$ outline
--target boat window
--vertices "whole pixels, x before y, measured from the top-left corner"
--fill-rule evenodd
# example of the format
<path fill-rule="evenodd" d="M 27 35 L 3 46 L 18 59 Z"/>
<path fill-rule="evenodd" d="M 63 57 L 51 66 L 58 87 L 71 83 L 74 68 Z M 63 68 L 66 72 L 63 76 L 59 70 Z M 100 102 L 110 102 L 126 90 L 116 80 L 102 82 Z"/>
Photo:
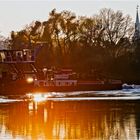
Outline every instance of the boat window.
<path fill-rule="evenodd" d="M 6 61 L 11 61 L 12 57 L 11 59 L 11 55 L 9 51 L 8 53 L 6 50 L 5 55 L 6 57 Z"/>
<path fill-rule="evenodd" d="M 3 62 L 4 62 L 6 58 L 4 52 L 1 52 L 0 55 L 0 61 Z"/>
<path fill-rule="evenodd" d="M 16 53 L 12 51 L 11 54 L 12 61 L 16 61 Z"/>
<path fill-rule="evenodd" d="M 23 54 L 23 60 L 26 61 L 27 61 L 27 53 L 24 49 Z"/>
<path fill-rule="evenodd" d="M 22 59 L 22 52 L 21 51 L 17 51 L 16 53 L 16 57 L 17 61 L 21 61 Z"/>

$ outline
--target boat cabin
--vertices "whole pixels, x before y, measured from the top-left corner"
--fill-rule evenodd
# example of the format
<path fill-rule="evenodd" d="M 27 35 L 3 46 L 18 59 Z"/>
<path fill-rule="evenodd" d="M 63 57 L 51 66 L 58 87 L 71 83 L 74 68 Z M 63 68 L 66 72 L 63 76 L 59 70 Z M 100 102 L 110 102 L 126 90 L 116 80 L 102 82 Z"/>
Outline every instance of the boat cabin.
<path fill-rule="evenodd" d="M 30 49 L 23 49 L 21 50 L 0 50 L 0 64 L 6 64 L 9 68 L 10 72 L 8 73 L 15 73 L 17 78 L 14 76 L 13 77 L 15 78 L 11 78 L 13 79 L 24 79 L 26 74 L 37 74 L 38 72 L 38 70 L 35 65 L 35 58 L 34 51 Z M 5 76 L 2 76 L 2 79 L 5 79 Z"/>
<path fill-rule="evenodd" d="M 24 49 L 22 50 L 0 50 L 0 63 L 30 63 L 35 61 L 34 54 L 34 52 L 32 50 L 28 49 Z"/>

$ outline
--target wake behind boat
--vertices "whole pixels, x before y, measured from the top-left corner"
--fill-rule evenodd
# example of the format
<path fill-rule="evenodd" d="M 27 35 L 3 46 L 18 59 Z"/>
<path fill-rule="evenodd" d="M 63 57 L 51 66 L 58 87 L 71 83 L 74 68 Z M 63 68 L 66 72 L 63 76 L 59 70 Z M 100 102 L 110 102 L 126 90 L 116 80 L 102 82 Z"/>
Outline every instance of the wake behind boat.
<path fill-rule="evenodd" d="M 123 89 L 140 89 L 140 85 L 134 84 L 130 84 L 124 83 L 122 86 Z"/>

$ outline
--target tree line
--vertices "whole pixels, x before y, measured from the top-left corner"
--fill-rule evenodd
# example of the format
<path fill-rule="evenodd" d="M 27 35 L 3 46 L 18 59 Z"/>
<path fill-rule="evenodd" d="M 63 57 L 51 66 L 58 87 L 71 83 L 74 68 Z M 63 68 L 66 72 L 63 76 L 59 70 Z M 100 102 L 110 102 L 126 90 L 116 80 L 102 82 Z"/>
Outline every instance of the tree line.
<path fill-rule="evenodd" d="M 77 71 L 85 73 L 88 75 L 98 75 L 98 77 L 113 77 L 118 78 L 129 81 L 140 81 L 140 76 L 139 72 L 140 68 L 140 40 L 133 41 L 134 29 L 134 24 L 131 17 L 129 15 L 125 15 L 120 11 L 116 11 L 109 9 L 104 8 L 100 10 L 98 14 L 91 16 L 93 17 L 81 16 L 76 16 L 76 14 L 70 11 L 66 11 L 58 12 L 54 9 L 50 12 L 47 20 L 42 22 L 40 21 L 35 21 L 28 25 L 23 29 L 17 32 L 13 31 L 11 33 L 10 46 L 12 49 L 31 48 L 33 49 L 41 44 L 42 46 L 36 58 L 36 64 L 38 68 L 49 67 L 72 68 Z"/>

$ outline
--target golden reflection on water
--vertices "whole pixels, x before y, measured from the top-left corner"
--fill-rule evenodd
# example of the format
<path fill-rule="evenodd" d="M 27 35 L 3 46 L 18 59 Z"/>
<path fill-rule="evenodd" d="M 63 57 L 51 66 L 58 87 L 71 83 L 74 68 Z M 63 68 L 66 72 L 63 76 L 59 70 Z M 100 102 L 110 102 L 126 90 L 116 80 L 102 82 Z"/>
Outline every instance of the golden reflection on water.
<path fill-rule="evenodd" d="M 56 101 L 48 101 L 46 102 L 22 102 L 7 104 L 0 104 L 0 139 L 6 140 L 7 139 L 39 140 L 58 139 L 82 139 L 105 140 L 115 140 L 113 139 L 122 140 L 128 140 L 126 139 L 136 140 L 138 139 L 137 124 L 137 116 L 140 116 L 135 112 L 134 107 L 137 108 L 134 104 L 122 103 L 116 103 L 100 101 L 60 101 L 62 102 Z"/>
<path fill-rule="evenodd" d="M 42 95 L 44 94 L 35 94 L 33 97 L 33 101 L 38 102 L 42 102 L 46 100 L 46 98 Z"/>

